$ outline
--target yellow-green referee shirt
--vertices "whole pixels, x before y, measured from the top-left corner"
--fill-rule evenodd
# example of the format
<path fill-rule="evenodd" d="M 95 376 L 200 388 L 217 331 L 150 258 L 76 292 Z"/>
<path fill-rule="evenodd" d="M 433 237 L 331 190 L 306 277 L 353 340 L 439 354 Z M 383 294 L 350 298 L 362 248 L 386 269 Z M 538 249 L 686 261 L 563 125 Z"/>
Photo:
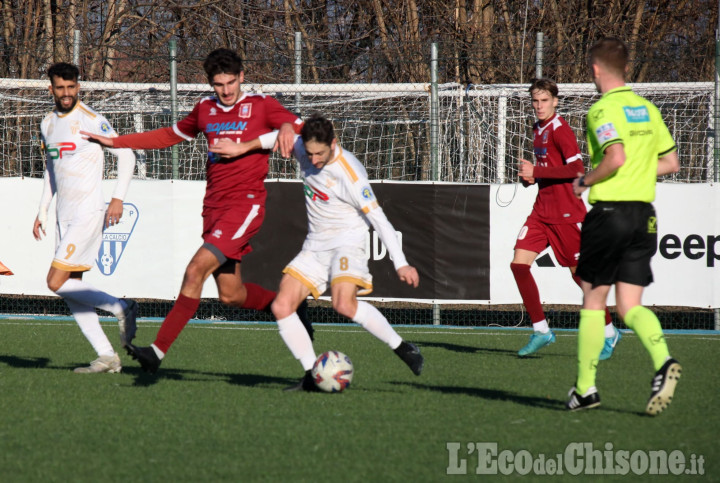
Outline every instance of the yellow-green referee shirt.
<path fill-rule="evenodd" d="M 675 143 L 656 106 L 647 100 L 633 92 L 629 86 L 623 86 L 608 91 L 590 109 L 587 116 L 587 140 L 593 169 L 603 160 L 605 148 L 616 143 L 622 143 L 626 154 L 626 161 L 614 174 L 591 186 L 588 200 L 590 204 L 600 201 L 635 201 L 650 202 L 654 201 L 658 159 L 676 149 Z"/>

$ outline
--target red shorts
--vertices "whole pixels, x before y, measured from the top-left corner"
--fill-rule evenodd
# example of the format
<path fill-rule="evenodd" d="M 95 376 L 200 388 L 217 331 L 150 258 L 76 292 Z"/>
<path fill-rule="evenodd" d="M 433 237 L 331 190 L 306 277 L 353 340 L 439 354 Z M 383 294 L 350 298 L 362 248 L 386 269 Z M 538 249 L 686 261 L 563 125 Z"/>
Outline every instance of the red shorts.
<path fill-rule="evenodd" d="M 242 256 L 251 252 L 250 239 L 259 231 L 264 219 L 265 211 L 265 204 L 249 204 L 236 205 L 226 209 L 206 208 L 203 212 L 203 240 L 217 248 L 224 255 L 229 259 L 241 260 Z"/>
<path fill-rule="evenodd" d="M 530 215 L 521 229 L 514 248 L 540 253 L 550 245 L 560 266 L 569 267 L 577 266 L 580 249 L 580 242 L 581 224 L 547 224 Z"/>

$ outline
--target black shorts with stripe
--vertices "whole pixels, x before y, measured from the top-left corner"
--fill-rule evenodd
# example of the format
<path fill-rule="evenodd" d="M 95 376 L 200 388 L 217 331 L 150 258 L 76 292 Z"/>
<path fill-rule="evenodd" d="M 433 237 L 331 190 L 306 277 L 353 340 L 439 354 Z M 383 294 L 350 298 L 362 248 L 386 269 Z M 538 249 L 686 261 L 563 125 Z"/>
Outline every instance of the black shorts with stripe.
<path fill-rule="evenodd" d="M 597 202 L 588 213 L 582 226 L 580 254 L 576 273 L 583 280 L 595 286 L 604 285 L 611 285 L 617 282 L 623 282 L 641 286 L 648 286 L 653 280 L 650 262 L 657 249 L 657 221 L 654 208 L 651 203 L 634 202 Z"/>

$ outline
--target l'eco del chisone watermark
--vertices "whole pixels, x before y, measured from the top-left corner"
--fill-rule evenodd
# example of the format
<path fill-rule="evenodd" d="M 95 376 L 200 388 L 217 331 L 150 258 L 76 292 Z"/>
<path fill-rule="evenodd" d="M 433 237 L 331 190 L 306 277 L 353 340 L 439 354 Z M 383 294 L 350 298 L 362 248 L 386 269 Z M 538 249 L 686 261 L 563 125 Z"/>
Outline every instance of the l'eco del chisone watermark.
<path fill-rule="evenodd" d="M 534 454 L 526 450 L 499 450 L 497 442 L 447 442 L 448 462 L 446 473 L 450 475 L 474 473 L 481 475 L 529 475 L 581 475 L 705 475 L 705 458 L 701 455 L 687 454 L 680 450 L 630 450 L 618 448 L 609 442 L 598 448 L 591 442 L 573 442 L 568 444 L 562 453 L 550 454 Z"/>

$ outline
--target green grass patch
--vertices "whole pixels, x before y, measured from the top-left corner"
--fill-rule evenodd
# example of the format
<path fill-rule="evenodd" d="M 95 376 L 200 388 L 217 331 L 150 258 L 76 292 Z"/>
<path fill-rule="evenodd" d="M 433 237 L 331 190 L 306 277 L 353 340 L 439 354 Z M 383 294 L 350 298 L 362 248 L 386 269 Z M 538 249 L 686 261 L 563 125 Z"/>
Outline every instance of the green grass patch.
<path fill-rule="evenodd" d="M 596 410 L 570 414 L 563 407 L 576 374 L 576 332 L 558 332 L 558 341 L 533 357 L 519 359 L 515 352 L 527 342 L 529 331 L 410 328 L 397 328 L 402 337 L 419 345 L 426 358 L 425 372 L 418 378 L 383 344 L 358 327 L 317 326 L 315 351 L 335 349 L 349 354 L 356 368 L 352 386 L 342 394 L 288 393 L 281 390 L 300 379 L 302 371 L 272 325 L 190 324 L 176 342 L 157 375 L 147 375 L 123 353 L 123 374 L 79 375 L 71 371 L 96 357 L 74 322 L 19 320 L 1 320 L 0 325 L 0 397 L 2 401 L 0 436 L 0 473 L 3 481 L 432 481 L 476 478 L 477 451 L 468 452 L 468 443 L 497 442 L 498 450 L 527 451 L 553 460 L 572 443 L 592 443 L 597 450 L 681 451 L 686 458 L 703 456 L 705 481 L 720 479 L 720 450 L 716 440 L 720 425 L 717 403 L 720 360 L 720 336 L 696 335 L 667 335 L 672 354 L 685 368 L 672 406 L 656 419 L 643 414 L 653 372 L 649 357 L 635 336 L 626 332 L 612 359 L 601 364 L 597 380 L 603 406 Z M 447 476 L 451 463 L 447 443 L 461 443 L 457 455 L 466 465 L 467 477 Z M 584 475 L 585 481 L 630 481 L 658 479 L 647 474 L 640 476 Z M 145 345 L 153 339 L 159 324 L 142 323 L 136 342 Z M 103 324 L 113 343 L 118 345 L 115 324 Z M 577 480 L 566 471 L 552 481 Z M 526 480 L 550 479 L 530 473 Z"/>

